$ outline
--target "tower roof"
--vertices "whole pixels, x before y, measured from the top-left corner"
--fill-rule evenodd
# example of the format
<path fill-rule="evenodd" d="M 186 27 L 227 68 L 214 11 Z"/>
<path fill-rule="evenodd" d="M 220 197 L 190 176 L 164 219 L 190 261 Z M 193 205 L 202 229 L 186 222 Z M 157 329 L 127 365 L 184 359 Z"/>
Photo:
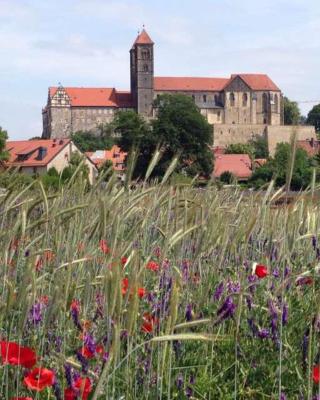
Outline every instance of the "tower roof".
<path fill-rule="evenodd" d="M 143 29 L 139 35 L 137 37 L 134 43 L 134 45 L 139 44 L 154 44 L 150 37 L 144 28 Z"/>

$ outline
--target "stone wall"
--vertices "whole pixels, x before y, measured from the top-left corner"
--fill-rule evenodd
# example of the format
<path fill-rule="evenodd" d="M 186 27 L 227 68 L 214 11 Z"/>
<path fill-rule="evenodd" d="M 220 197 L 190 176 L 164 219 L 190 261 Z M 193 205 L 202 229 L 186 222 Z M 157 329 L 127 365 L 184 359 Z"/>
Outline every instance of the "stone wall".
<path fill-rule="evenodd" d="M 75 107 L 71 109 L 72 117 L 72 125 L 71 130 L 72 132 L 85 131 L 96 131 L 99 124 L 109 123 L 114 119 L 115 109 L 111 107 Z"/>
<path fill-rule="evenodd" d="M 267 135 L 268 142 L 269 154 L 272 155 L 275 153 L 276 147 L 278 143 L 285 142 L 290 143 L 292 135 L 297 135 L 297 140 L 304 140 L 313 138 L 313 139 L 317 140 L 315 129 L 313 126 L 268 126 L 266 131 Z"/>
<path fill-rule="evenodd" d="M 254 124 L 250 125 L 221 124 L 214 124 L 213 128 L 214 146 L 225 147 L 231 144 L 240 143 L 247 143 L 256 136 L 266 136 L 266 125 L 258 125 Z"/>

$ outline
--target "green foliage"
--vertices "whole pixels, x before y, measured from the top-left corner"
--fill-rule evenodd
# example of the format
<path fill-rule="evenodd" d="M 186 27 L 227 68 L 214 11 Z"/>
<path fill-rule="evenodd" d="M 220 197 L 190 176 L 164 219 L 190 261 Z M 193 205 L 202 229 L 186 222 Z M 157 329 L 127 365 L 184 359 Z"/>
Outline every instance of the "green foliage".
<path fill-rule="evenodd" d="M 6 141 L 8 138 L 8 136 L 7 131 L 3 130 L 0 125 L 0 161 L 5 161 L 9 159 L 9 155 L 8 151 L 5 150 L 6 145 Z"/>
<path fill-rule="evenodd" d="M 158 97 L 155 103 L 157 110 L 157 117 L 150 126 L 147 122 L 133 111 L 119 112 L 115 119 L 115 131 L 121 135 L 119 142 L 120 147 L 124 150 L 128 151 L 133 148 L 139 148 L 139 153 L 134 173 L 134 176 L 143 176 L 157 148 L 161 148 L 161 158 L 153 170 L 153 176 L 162 176 L 165 172 L 175 155 L 179 155 L 179 160 L 177 168 L 177 173 L 183 173 L 190 176 L 201 174 L 207 176 L 212 172 L 213 158 L 212 153 L 209 147 L 213 142 L 212 127 L 201 114 L 191 98 L 185 95 L 162 95 Z"/>
<path fill-rule="evenodd" d="M 252 146 L 254 150 L 254 158 L 265 158 L 265 159 L 269 157 L 268 142 L 266 137 L 264 136 L 260 136 L 256 135 L 253 139 L 251 139 L 250 143 Z"/>
<path fill-rule="evenodd" d="M 307 123 L 313 125 L 318 133 L 320 133 L 320 104 L 317 105 L 316 104 L 308 114 L 307 121 Z"/>
<path fill-rule="evenodd" d="M 290 160 L 290 155 L 292 150 L 290 144 L 286 143 L 279 143 L 277 146 L 274 158 L 269 160 L 261 167 L 256 169 L 249 181 L 250 184 L 256 188 L 268 182 L 273 178 L 275 179 L 276 186 L 282 186 L 286 183 L 286 179 L 288 172 Z M 291 185 L 291 190 L 299 190 L 305 188 L 310 184 L 312 173 L 312 158 L 309 158 L 305 150 L 298 148 L 296 150 Z"/>
<path fill-rule="evenodd" d="M 88 182 L 89 171 L 89 167 L 84 162 L 86 158 L 81 154 L 77 152 L 73 152 L 70 157 L 69 166 L 67 167 L 62 171 L 61 178 L 63 182 L 68 182 L 77 170 L 77 175 L 80 176 Z"/>
<path fill-rule="evenodd" d="M 247 154 L 249 155 L 251 159 L 255 158 L 255 150 L 252 144 L 248 144 L 248 143 L 245 144 L 239 143 L 235 144 L 232 144 L 228 145 L 224 152 L 227 154 Z"/>
<path fill-rule="evenodd" d="M 220 181 L 226 184 L 230 184 L 235 181 L 235 177 L 233 175 L 230 171 L 226 171 L 222 173 L 220 177 Z"/>
<path fill-rule="evenodd" d="M 291 101 L 286 97 L 285 96 L 283 100 L 284 114 L 284 124 L 287 125 L 298 125 L 301 117 L 301 113 L 298 105 L 297 102 Z"/>
<path fill-rule="evenodd" d="M 113 123 L 108 124 L 101 124 L 98 126 L 98 130 L 95 134 L 90 131 L 80 131 L 72 134 L 71 138 L 74 143 L 79 149 L 82 152 L 110 149 L 115 143 Z"/>

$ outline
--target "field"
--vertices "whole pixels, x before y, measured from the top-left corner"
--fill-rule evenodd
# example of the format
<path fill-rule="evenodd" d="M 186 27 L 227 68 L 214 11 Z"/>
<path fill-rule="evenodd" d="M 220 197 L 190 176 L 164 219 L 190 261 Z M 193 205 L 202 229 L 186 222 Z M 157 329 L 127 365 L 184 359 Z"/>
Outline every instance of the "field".
<path fill-rule="evenodd" d="M 242 195 L 238 189 L 219 190 L 213 186 L 201 189 L 187 185 L 172 187 L 166 183 L 146 184 L 129 189 L 111 180 L 103 190 L 97 186 L 88 191 L 83 184 L 72 185 L 55 194 L 46 193 L 41 184 L 36 181 L 28 188 L 19 191 L 14 189 L 0 196 L 1 245 L 0 249 L 1 265 L 0 277 L 1 355 L 0 378 L 1 399 L 26 398 L 30 399 L 172 399 L 318 399 L 320 395 L 319 371 L 320 357 L 320 294 L 319 290 L 320 232 L 319 207 L 310 196 L 299 195 L 289 206 L 274 207 L 272 191 Z"/>

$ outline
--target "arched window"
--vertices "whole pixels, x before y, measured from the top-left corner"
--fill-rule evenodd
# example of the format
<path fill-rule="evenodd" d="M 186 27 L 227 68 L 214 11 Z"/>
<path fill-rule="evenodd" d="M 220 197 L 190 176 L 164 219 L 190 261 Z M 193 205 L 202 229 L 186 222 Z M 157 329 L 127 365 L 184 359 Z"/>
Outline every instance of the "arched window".
<path fill-rule="evenodd" d="M 263 93 L 263 112 L 266 112 L 264 113 L 268 112 L 268 95 L 267 93 Z"/>
<path fill-rule="evenodd" d="M 149 68 L 147 64 L 144 64 L 143 69 L 144 72 L 148 72 L 149 70 Z"/>
<path fill-rule="evenodd" d="M 274 96 L 274 109 L 277 114 L 279 111 L 278 112 L 279 108 L 279 101 L 278 96 L 276 93 Z"/>
<path fill-rule="evenodd" d="M 148 50 L 142 50 L 142 59 L 145 60 L 149 60 L 150 58 L 150 51 Z"/>
<path fill-rule="evenodd" d="M 248 97 L 247 93 L 243 93 L 242 99 L 242 103 L 243 107 L 246 107 L 248 102 Z"/>
<path fill-rule="evenodd" d="M 231 107 L 235 106 L 235 97 L 234 93 L 230 93 L 230 98 L 229 96 L 230 101 L 230 105 Z"/>

